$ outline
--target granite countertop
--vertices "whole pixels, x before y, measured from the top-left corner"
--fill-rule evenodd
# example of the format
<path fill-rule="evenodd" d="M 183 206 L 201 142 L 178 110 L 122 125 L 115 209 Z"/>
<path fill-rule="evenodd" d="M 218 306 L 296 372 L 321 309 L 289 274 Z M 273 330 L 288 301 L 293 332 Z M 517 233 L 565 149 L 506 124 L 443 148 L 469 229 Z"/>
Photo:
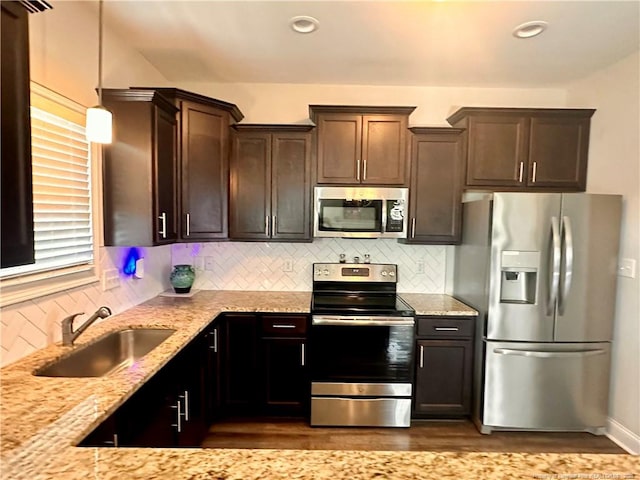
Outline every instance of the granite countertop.
<path fill-rule="evenodd" d="M 289 479 L 293 478 L 340 479 L 390 478 L 394 479 L 467 478 L 536 478 L 558 478 L 563 474 L 620 474 L 619 478 L 638 470 L 638 462 L 631 455 L 593 454 L 558 454 L 411 452 L 391 452 L 222 449 L 87 448 L 74 447 L 81 439 L 128 398 L 222 311 L 248 311 L 309 313 L 310 292 L 256 292 L 200 291 L 190 298 L 158 297 L 91 326 L 75 345 L 88 343 L 109 331 L 130 327 L 163 327 L 177 329 L 175 333 L 131 368 L 100 378 L 50 378 L 33 376 L 31 371 L 69 352 L 71 347 L 52 345 L 0 370 L 0 476 L 4 479 L 186 479 Z M 421 315 L 436 314 L 475 315 L 475 311 L 445 295 L 401 294 Z"/>

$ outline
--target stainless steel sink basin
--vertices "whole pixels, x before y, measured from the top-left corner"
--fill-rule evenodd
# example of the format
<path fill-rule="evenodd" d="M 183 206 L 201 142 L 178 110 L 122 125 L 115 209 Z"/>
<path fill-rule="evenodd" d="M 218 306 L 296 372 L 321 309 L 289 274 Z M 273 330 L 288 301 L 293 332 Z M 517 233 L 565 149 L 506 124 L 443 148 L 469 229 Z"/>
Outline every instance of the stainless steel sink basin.
<path fill-rule="evenodd" d="M 111 332 L 92 343 L 75 349 L 69 354 L 35 371 L 33 375 L 52 377 L 101 377 L 118 370 L 131 366 L 134 362 L 147 354 L 174 333 L 174 329 L 163 329 L 141 328 L 139 329 L 127 329 Z"/>

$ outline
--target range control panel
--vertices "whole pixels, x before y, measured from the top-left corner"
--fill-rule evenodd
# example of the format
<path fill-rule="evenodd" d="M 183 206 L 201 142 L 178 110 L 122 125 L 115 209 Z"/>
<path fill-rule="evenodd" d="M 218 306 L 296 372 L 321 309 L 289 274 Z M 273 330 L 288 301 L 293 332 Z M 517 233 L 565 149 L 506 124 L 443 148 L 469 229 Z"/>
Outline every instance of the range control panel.
<path fill-rule="evenodd" d="M 342 282 L 346 281 L 365 282 L 390 282 L 397 283 L 397 265 L 393 264 L 353 263 L 315 263 L 313 266 L 313 281 L 338 281 Z"/>

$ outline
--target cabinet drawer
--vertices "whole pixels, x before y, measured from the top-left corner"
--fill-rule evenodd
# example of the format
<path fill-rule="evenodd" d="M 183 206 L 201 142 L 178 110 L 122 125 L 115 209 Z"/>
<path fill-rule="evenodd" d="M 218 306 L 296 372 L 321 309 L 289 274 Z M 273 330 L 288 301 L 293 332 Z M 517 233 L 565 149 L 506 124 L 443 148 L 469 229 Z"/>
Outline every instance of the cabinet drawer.
<path fill-rule="evenodd" d="M 469 337 L 473 336 L 474 325 L 475 317 L 463 318 L 429 317 L 418 318 L 417 331 L 417 335 L 421 337 L 425 336 L 432 337 Z"/>
<path fill-rule="evenodd" d="M 306 334 L 307 326 L 307 316 L 285 316 L 271 315 L 262 317 L 262 332 L 263 336 L 303 336 Z"/>

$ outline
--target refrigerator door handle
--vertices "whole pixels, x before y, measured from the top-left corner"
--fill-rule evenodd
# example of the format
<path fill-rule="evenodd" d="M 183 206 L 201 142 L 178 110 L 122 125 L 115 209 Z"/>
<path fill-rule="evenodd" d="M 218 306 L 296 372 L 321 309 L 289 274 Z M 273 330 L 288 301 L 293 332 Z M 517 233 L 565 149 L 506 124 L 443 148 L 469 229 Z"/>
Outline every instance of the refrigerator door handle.
<path fill-rule="evenodd" d="M 602 349 L 576 350 L 570 351 L 548 351 L 526 350 L 502 348 L 496 348 L 492 351 L 497 354 L 506 355 L 531 357 L 544 358 L 557 358 L 576 357 L 595 356 L 604 354 L 607 352 Z"/>
<path fill-rule="evenodd" d="M 563 268 L 564 272 L 564 277 L 562 280 L 562 286 L 558 302 L 559 316 L 564 314 L 566 299 L 570 291 L 572 282 L 572 273 L 574 256 L 573 241 L 573 237 L 570 218 L 567 216 L 562 216 L 562 235 L 564 242 L 564 254 L 563 256 L 564 264 Z"/>
<path fill-rule="evenodd" d="M 550 261 L 550 268 L 549 291 L 547 307 L 547 315 L 549 316 L 553 314 L 558 297 L 560 278 L 561 245 L 559 227 L 559 222 L 557 217 L 553 216 L 551 219 L 552 249 Z"/>

